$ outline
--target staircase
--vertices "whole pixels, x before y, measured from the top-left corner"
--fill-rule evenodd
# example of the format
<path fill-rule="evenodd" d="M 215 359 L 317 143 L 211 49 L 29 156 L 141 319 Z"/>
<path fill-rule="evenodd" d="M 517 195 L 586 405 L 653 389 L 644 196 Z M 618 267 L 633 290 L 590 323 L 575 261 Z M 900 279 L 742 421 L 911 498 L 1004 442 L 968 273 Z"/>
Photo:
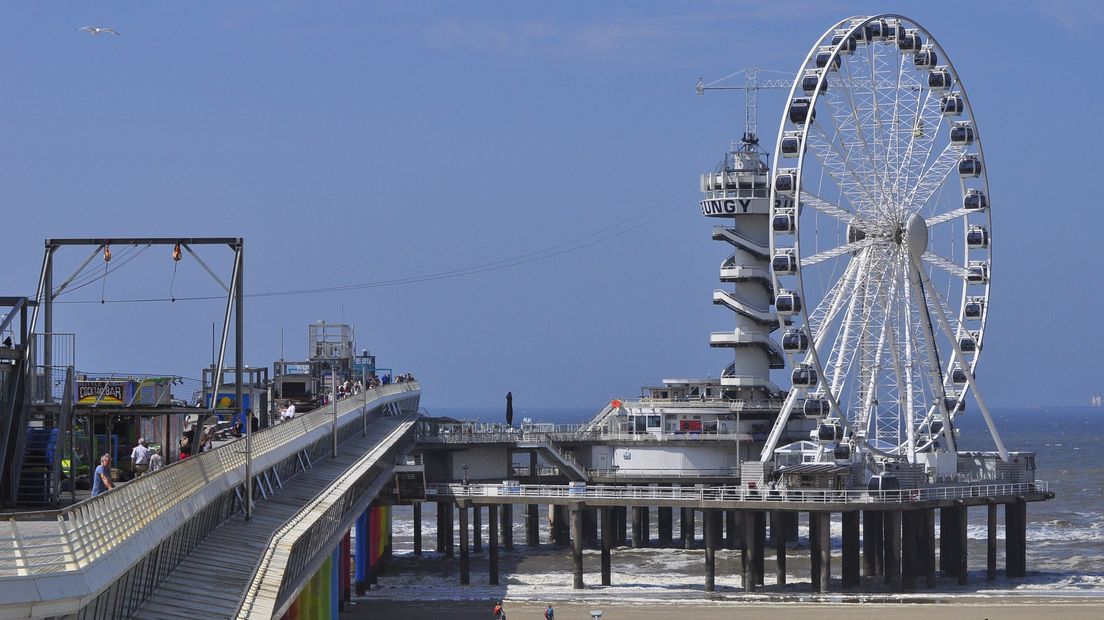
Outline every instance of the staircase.
<path fill-rule="evenodd" d="M 31 427 L 26 429 L 25 441 L 16 499 L 19 505 L 49 506 L 57 494 L 53 487 L 55 460 L 55 450 L 58 444 L 59 428 L 37 428 Z"/>

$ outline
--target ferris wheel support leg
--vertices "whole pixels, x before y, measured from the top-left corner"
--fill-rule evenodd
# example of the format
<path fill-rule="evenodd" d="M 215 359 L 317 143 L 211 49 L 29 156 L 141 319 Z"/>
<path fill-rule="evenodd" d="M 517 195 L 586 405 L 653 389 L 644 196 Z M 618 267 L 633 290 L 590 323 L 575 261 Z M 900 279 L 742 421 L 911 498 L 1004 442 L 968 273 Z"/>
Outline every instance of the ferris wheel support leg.
<path fill-rule="evenodd" d="M 909 279 L 911 288 L 916 299 L 914 303 L 919 304 L 919 314 L 926 332 L 925 343 L 928 353 L 928 363 L 933 391 L 938 390 L 937 408 L 940 413 L 943 425 L 942 433 L 948 444 L 948 450 L 953 453 L 957 453 L 957 442 L 950 421 L 950 414 L 946 405 L 946 393 L 938 367 L 938 358 L 935 343 L 935 333 L 931 318 L 931 314 L 926 295 L 923 288 L 926 276 L 917 261 L 913 266 Z M 929 279 L 926 285 L 930 285 Z"/>
<path fill-rule="evenodd" d="M 987 406 L 978 387 L 972 372 L 967 371 L 965 375 L 968 385 L 976 400 L 1002 460 L 1006 462 L 1010 459 L 1008 453 L 1000 437 Z M 940 311 L 935 313 L 940 328 L 949 340 L 958 359 L 964 361 L 965 357 L 951 328 L 945 316 Z M 926 286 L 931 288 L 932 284 L 926 273 L 917 266 L 916 271 L 924 281 Z"/>
<path fill-rule="evenodd" d="M 780 437 L 788 423 L 790 414 L 801 390 L 795 388 L 791 388 L 762 449 L 760 462 L 766 463 L 773 459 L 773 452 Z"/>

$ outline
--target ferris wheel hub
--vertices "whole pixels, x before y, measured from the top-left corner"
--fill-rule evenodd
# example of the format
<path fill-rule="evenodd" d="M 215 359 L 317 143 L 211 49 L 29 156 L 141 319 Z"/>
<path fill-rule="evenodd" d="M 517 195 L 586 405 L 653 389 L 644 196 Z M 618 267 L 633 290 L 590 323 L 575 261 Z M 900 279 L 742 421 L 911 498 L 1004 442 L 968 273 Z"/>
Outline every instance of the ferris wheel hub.
<path fill-rule="evenodd" d="M 907 245 L 911 258 L 915 264 L 918 264 L 923 254 L 928 250 L 929 238 L 929 232 L 927 224 L 924 218 L 918 214 L 914 214 L 909 217 L 904 229 L 904 240 Z"/>

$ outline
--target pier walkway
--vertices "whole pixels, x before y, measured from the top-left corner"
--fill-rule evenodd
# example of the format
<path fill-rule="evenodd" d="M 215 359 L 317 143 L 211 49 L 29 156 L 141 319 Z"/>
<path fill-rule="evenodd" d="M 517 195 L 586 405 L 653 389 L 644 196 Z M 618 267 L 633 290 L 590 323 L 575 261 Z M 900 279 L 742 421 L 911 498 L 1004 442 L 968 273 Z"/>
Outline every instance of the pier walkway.
<path fill-rule="evenodd" d="M 9 515 L 0 524 L 0 618 L 13 618 L 76 615 L 80 617 L 127 617 L 141 609 L 144 601 L 184 563 L 193 550 L 205 548 L 207 538 L 221 523 L 241 517 L 246 479 L 246 459 L 244 438 L 190 458 L 61 510 Z M 257 528 L 265 527 L 260 507 L 264 504 L 299 502 L 299 510 L 313 497 L 307 490 L 282 492 L 278 487 L 295 488 L 297 477 L 324 476 L 320 470 L 332 451 L 332 409 L 324 408 L 252 435 L 252 469 L 255 496 L 258 510 Z M 415 382 L 386 385 L 337 402 L 339 457 L 361 462 L 373 446 L 361 443 L 361 434 L 384 418 L 389 427 L 417 411 L 421 387 Z M 234 562 L 240 542 L 224 548 L 222 563 Z M 193 609 L 205 604 L 203 594 L 195 590 Z M 270 537 L 271 525 L 267 533 L 248 540 Z M 276 515 L 276 509 L 266 509 L 264 514 Z"/>

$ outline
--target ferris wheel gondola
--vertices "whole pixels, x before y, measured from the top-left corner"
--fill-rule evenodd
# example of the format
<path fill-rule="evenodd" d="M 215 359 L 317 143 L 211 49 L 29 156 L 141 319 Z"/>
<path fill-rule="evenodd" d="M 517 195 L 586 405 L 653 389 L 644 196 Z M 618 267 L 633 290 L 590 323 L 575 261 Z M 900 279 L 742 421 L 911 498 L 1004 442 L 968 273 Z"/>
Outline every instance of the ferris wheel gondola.
<path fill-rule="evenodd" d="M 791 415 L 815 414 L 819 427 L 840 428 L 829 441 L 851 445 L 854 459 L 866 454 L 916 462 L 935 450 L 956 452 L 955 419 L 964 413 L 967 396 L 972 395 L 982 412 L 1002 458 L 1008 457 L 974 379 L 985 333 L 992 268 L 992 230 L 987 169 L 974 111 L 948 53 L 923 26 L 904 16 L 890 14 L 842 20 L 815 42 L 796 74 L 780 125 L 772 170 L 770 247 L 775 308 L 786 329 L 782 348 L 792 369 L 792 387 L 762 455 L 768 461 Z"/>

